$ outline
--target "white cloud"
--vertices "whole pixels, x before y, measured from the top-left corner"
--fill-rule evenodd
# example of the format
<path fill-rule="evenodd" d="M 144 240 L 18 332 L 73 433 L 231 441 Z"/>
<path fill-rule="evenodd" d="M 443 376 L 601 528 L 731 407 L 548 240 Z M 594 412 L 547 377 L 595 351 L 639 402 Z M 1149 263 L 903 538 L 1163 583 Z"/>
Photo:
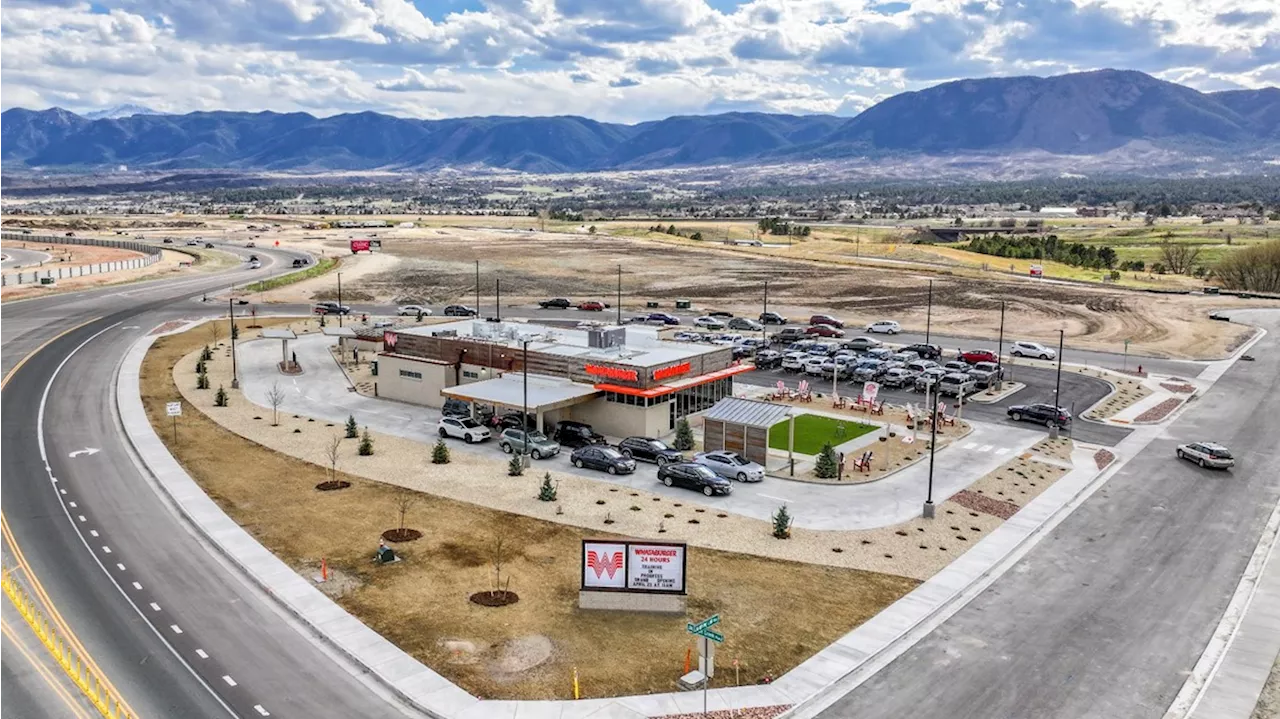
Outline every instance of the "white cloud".
<path fill-rule="evenodd" d="M 986 74 L 1045 74 L 1108 67 L 1133 68 L 1207 90 L 1273 84 L 1280 75 L 1280 12 L 1267 0 L 752 0 L 726 13 L 701 0 L 484 0 L 483 10 L 454 11 L 449 0 L 425 15 L 411 0 L 119 0 L 43 2 L 11 0 L 0 6 L 0 102 L 4 107 L 60 105 L 85 110 L 133 102 L 173 112 L 203 109 L 306 110 L 320 115 L 368 109 L 424 117 L 488 114 L 580 114 L 599 119 L 631 121 L 732 108 L 851 114 L 888 95 L 959 77 Z"/>

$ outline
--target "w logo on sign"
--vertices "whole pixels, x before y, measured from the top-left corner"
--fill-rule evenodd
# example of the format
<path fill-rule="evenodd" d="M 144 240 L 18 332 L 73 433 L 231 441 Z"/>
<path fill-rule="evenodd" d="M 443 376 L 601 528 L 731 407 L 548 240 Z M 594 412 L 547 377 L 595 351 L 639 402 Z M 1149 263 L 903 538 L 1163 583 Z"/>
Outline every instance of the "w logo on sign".
<path fill-rule="evenodd" d="M 616 573 L 622 569 L 623 565 L 623 552 L 615 552 L 611 555 L 607 553 L 598 553 L 589 549 L 587 553 L 587 566 L 595 572 L 597 578 L 601 578 L 606 573 L 611 580 Z"/>
<path fill-rule="evenodd" d="M 394 352 L 398 341 L 398 337 L 397 333 L 390 331 L 384 331 L 384 335 L 383 339 L 384 349 L 389 352 Z"/>

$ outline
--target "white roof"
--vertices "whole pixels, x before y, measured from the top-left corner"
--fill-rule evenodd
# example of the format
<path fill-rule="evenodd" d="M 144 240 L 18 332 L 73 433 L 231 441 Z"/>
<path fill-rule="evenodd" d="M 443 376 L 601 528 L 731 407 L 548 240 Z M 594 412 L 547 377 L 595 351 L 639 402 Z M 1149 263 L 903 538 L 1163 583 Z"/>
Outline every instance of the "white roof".
<path fill-rule="evenodd" d="M 441 390 L 443 395 L 471 401 L 513 407 L 521 407 L 524 400 L 524 375 L 514 371 L 497 378 L 450 387 Z M 582 384 L 563 379 L 541 375 L 528 375 L 528 405 L 529 409 L 550 408 L 571 404 L 596 395 L 600 392 L 590 385 Z"/>
<path fill-rule="evenodd" d="M 292 330 L 285 328 L 267 328 L 261 331 L 261 337 L 269 339 L 274 339 L 293 340 L 298 338 Z"/>
<path fill-rule="evenodd" d="M 625 346 L 604 349 L 590 347 L 588 331 L 553 327 L 525 322 L 489 322 L 481 320 L 464 320 L 455 322 L 396 330 L 402 334 L 427 336 L 453 330 L 460 338 L 471 338 L 515 349 L 521 348 L 523 340 L 528 339 L 530 351 L 596 360 L 641 367 L 652 367 L 691 359 L 712 352 L 725 349 L 720 346 L 702 346 L 659 339 L 658 328 L 638 325 L 625 325 Z"/>

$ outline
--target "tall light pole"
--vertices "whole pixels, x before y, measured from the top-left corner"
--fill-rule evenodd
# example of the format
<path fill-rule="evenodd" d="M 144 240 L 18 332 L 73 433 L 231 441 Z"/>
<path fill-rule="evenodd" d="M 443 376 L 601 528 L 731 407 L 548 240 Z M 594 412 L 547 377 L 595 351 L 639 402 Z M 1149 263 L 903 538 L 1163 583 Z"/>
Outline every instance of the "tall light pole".
<path fill-rule="evenodd" d="M 1055 408 L 1060 408 L 1060 386 L 1063 357 L 1064 330 L 1059 330 L 1060 338 L 1058 353 L 1058 360 L 1055 384 L 1054 398 Z"/>
<path fill-rule="evenodd" d="M 763 307 L 761 318 L 762 334 L 762 340 L 767 340 L 767 332 L 765 318 L 768 312 L 768 291 L 769 283 L 768 279 L 764 279 L 764 284 Z"/>
<path fill-rule="evenodd" d="M 342 303 L 341 278 L 341 272 L 337 272 L 337 285 L 338 303 L 339 307 L 338 312 L 339 326 L 343 327 L 343 312 L 341 311 Z"/>
<path fill-rule="evenodd" d="M 928 280 L 928 300 L 927 309 L 926 332 L 926 344 L 929 344 L 931 335 L 931 319 L 932 297 L 932 292 L 933 280 Z"/>
<path fill-rule="evenodd" d="M 997 391 L 1002 390 L 1003 374 L 1002 360 L 1003 350 L 1003 338 L 1005 314 L 1005 307 L 1006 303 L 1002 299 L 1001 304 L 1000 324 L 998 345 L 997 358 Z"/>
<path fill-rule="evenodd" d="M 480 316 L 480 277 L 479 260 L 475 260 L 475 288 L 476 300 L 475 315 L 478 320 Z"/>
<path fill-rule="evenodd" d="M 233 365 L 233 375 L 231 384 L 233 389 L 238 389 L 238 374 L 236 368 L 236 353 L 235 349 L 236 333 L 234 318 L 234 311 L 233 298 L 229 296 L 228 302 L 229 312 L 229 316 L 232 365 Z"/>
<path fill-rule="evenodd" d="M 521 415 L 522 425 L 521 429 L 524 439 L 523 447 L 521 451 L 521 463 L 523 467 L 528 467 L 528 459 L 527 455 L 529 451 L 530 432 L 528 426 L 528 346 L 529 342 L 526 338 L 522 343 L 522 360 L 523 390 L 522 411 Z"/>
<path fill-rule="evenodd" d="M 618 264 L 617 281 L 616 321 L 619 326 L 622 324 L 622 265 Z"/>
<path fill-rule="evenodd" d="M 500 278 L 495 279 L 496 309 L 495 307 L 496 315 L 496 319 L 500 321 L 501 319 L 501 301 Z"/>
<path fill-rule="evenodd" d="M 927 493 L 922 515 L 926 519 L 933 519 L 935 515 L 935 506 L 932 499 L 934 468 L 934 462 L 936 450 L 936 431 L 938 422 L 937 409 L 938 400 L 937 385 L 937 377 L 928 387 L 932 392 L 926 391 L 926 398 L 929 399 L 932 393 L 932 401 L 930 402 L 931 424 L 930 455 L 929 468 L 927 484 Z"/>

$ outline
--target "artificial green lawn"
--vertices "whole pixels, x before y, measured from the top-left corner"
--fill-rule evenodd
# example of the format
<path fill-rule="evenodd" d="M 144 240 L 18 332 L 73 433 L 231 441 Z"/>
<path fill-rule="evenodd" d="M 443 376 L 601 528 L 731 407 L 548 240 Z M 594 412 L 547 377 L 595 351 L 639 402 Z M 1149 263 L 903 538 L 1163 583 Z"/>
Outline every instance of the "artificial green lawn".
<path fill-rule="evenodd" d="M 818 454 L 825 444 L 838 445 L 877 430 L 876 426 L 849 420 L 839 420 L 821 415 L 809 414 L 798 414 L 795 419 L 795 442 L 794 451 L 801 454 L 814 455 Z M 783 421 L 771 427 L 769 434 L 769 447 L 786 451 L 788 447 L 789 421 Z M 839 433 L 840 425 L 843 425 L 843 432 Z"/>

